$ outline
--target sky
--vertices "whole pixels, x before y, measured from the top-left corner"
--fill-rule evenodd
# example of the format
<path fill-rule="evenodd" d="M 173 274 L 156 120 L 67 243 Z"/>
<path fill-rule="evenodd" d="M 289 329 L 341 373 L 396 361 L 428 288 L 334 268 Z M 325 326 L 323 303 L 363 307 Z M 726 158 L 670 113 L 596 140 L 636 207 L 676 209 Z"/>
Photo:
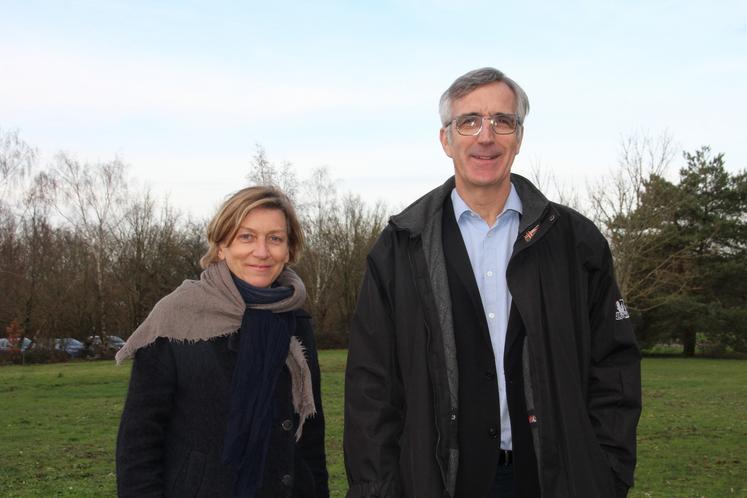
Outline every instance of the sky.
<path fill-rule="evenodd" d="M 359 194 L 364 200 L 401 208 L 444 181 L 454 171 L 439 142 L 438 98 L 454 79 L 472 69 L 491 65 L 503 71 L 525 88 L 531 104 L 521 150 L 512 170 L 528 176 L 537 167 L 556 176 L 563 187 L 583 192 L 587 184 L 603 179 L 617 166 L 622 138 L 633 135 L 670 135 L 678 151 L 693 151 L 705 145 L 725 154 L 727 169 L 736 173 L 747 167 L 747 1 L 665 1 L 661 0 L 534 2 L 416 0 L 259 2 L 0 0 L 0 130 L 18 130 L 22 139 L 39 150 L 41 164 L 48 164 L 61 150 L 86 163 L 123 159 L 134 182 L 196 218 L 210 216 L 226 195 L 244 186 L 258 144 L 273 163 L 291 162 L 301 178 L 319 166 L 326 166 L 340 191 Z M 670 169 L 673 176 L 684 163 L 679 152 Z"/>

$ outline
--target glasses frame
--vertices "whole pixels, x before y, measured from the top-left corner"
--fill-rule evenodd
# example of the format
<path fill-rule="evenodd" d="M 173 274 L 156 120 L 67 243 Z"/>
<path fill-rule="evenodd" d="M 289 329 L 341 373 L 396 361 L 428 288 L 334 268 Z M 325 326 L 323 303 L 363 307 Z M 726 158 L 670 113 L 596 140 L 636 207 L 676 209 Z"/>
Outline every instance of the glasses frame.
<path fill-rule="evenodd" d="M 497 113 L 490 115 L 482 115 L 475 113 L 469 113 L 467 114 L 459 115 L 444 125 L 444 128 L 449 127 L 457 121 L 463 118 L 470 117 L 481 118 L 480 126 L 475 133 L 464 133 L 455 125 L 454 127 L 459 134 L 463 136 L 476 136 L 480 134 L 484 126 L 484 122 L 487 118 L 490 123 L 490 129 L 497 135 L 510 135 L 515 133 L 518 127 L 522 126 L 522 123 L 517 114 L 507 113 Z M 495 123 L 497 117 L 511 117 L 515 124 L 513 129 L 509 132 L 501 132 L 497 131 Z"/>

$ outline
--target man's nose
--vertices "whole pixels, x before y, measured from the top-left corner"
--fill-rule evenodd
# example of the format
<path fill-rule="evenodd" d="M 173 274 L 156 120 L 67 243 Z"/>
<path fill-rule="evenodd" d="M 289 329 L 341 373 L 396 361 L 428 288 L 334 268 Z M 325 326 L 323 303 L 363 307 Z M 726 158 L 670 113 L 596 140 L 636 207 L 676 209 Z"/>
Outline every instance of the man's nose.
<path fill-rule="evenodd" d="M 482 126 L 480 131 L 477 136 L 478 142 L 483 143 L 492 143 L 495 139 L 495 134 L 492 129 L 490 120 L 483 117 L 482 120 Z"/>

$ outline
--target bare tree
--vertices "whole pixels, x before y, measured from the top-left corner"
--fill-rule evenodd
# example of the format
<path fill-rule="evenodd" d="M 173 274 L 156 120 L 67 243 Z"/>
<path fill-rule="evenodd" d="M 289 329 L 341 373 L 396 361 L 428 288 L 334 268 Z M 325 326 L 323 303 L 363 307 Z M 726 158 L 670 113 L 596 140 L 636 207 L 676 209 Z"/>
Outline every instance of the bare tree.
<path fill-rule="evenodd" d="M 371 208 L 367 208 L 360 196 L 349 194 L 342 198 L 340 217 L 336 220 L 336 230 L 331 234 L 336 264 L 336 287 L 339 293 L 337 301 L 340 315 L 341 336 L 346 338 L 348 330 L 352 322 L 358 299 L 358 293 L 366 268 L 365 264 L 367 255 L 387 221 L 383 204 L 377 204 Z M 346 347 L 347 343 L 338 345 Z"/>
<path fill-rule="evenodd" d="M 95 334 L 103 337 L 107 335 L 106 276 L 114 252 L 112 232 L 114 227 L 120 223 L 123 215 L 122 208 L 126 205 L 127 185 L 124 174 L 126 165 L 118 159 L 98 164 L 82 164 L 66 154 L 62 153 L 57 156 L 56 166 L 53 172 L 56 187 L 60 195 L 60 201 L 57 206 L 59 214 L 79 232 L 87 242 L 95 264 L 95 302 L 94 327 Z"/>
<path fill-rule="evenodd" d="M 641 311 L 662 305 L 666 302 L 667 296 L 674 296 L 688 285 L 687 272 L 681 271 L 686 264 L 684 251 L 668 251 L 668 238 L 659 236 L 660 229 L 672 220 L 675 205 L 654 201 L 654 190 L 659 197 L 666 195 L 666 172 L 675 155 L 671 137 L 665 132 L 656 137 L 645 134 L 635 134 L 622 138 L 618 167 L 610 176 L 600 179 L 590 187 L 590 200 L 593 218 L 608 238 L 615 259 L 616 275 L 621 291 L 633 308 Z M 664 289 L 670 289 L 668 293 L 660 292 Z"/>
<path fill-rule="evenodd" d="M 292 164 L 286 161 L 278 165 L 270 161 L 267 157 L 265 149 L 260 144 L 255 144 L 255 153 L 252 158 L 250 171 L 247 177 L 249 184 L 274 186 L 282 190 L 293 202 L 298 202 L 298 198 L 299 183 Z"/>
<path fill-rule="evenodd" d="M 536 187 L 546 195 L 550 199 L 561 204 L 572 208 L 581 211 L 581 204 L 578 192 L 574 185 L 558 179 L 557 175 L 551 170 L 544 167 L 540 161 L 532 161 L 530 168 L 530 173 L 529 177 Z"/>
<path fill-rule="evenodd" d="M 0 127 L 0 202 L 4 201 L 8 196 L 11 188 L 19 186 L 20 182 L 31 175 L 37 161 L 38 153 L 36 149 L 30 146 L 20 138 L 17 130 L 3 131 Z"/>
<path fill-rule="evenodd" d="M 309 309 L 322 333 L 330 329 L 335 299 L 334 288 L 337 266 L 332 235 L 336 229 L 339 205 L 336 186 L 326 167 L 317 167 L 302 185 L 303 201 L 298 203 L 307 246 L 297 267 L 305 282 L 307 289 Z"/>

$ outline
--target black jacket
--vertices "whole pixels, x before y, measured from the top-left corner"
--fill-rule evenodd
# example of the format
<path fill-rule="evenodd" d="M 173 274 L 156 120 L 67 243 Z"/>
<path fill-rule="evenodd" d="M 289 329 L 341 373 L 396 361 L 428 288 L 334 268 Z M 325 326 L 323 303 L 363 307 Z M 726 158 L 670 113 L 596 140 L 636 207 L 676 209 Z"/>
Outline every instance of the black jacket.
<path fill-rule="evenodd" d="M 128 393 L 119 429 L 116 457 L 118 493 L 120 497 L 232 497 L 236 471 L 222 463 L 222 451 L 231 399 L 232 378 L 238 351 L 238 333 L 229 336 L 191 343 L 171 341 L 163 338 L 136 352 Z M 256 497 L 328 498 L 329 494 L 324 447 L 324 421 L 320 393 L 320 373 L 309 314 L 297 310 L 295 335 L 305 347 L 311 374 L 317 414 L 305 421 L 302 438 L 296 444 L 294 435 L 298 422 L 292 406 L 290 373 L 285 366 L 278 379 L 274 396 L 274 426 L 271 436 L 262 486 Z"/>
<path fill-rule="evenodd" d="M 624 496 L 633 479 L 635 463 L 635 433 L 640 411 L 640 353 L 615 281 L 609 247 L 594 224 L 571 209 L 547 201 L 533 185 L 516 174 L 511 178 L 524 207 L 518 236 L 506 274 L 516 316 L 525 338 L 520 348 L 524 399 L 543 497 L 571 498 Z M 460 446 L 458 439 L 459 376 L 454 321 L 442 241 L 442 209 L 454 185 L 453 178 L 393 218 L 371 251 L 351 334 L 346 375 L 344 451 L 350 487 L 348 497 L 418 497 L 455 496 Z"/>

